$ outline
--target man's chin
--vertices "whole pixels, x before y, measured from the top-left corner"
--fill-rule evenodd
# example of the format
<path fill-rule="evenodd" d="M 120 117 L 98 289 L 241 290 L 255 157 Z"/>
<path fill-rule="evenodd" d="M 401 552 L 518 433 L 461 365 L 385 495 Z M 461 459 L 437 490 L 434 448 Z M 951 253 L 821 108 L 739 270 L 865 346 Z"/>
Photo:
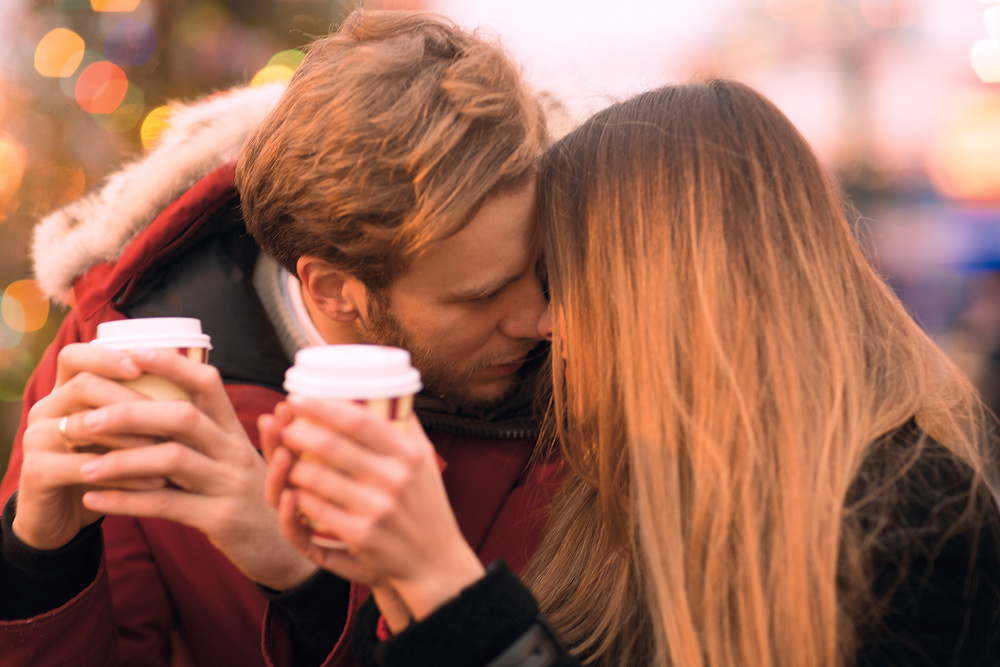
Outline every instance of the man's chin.
<path fill-rule="evenodd" d="M 482 408 L 486 408 L 493 407 L 502 403 L 507 400 L 515 393 L 517 385 L 517 378 L 506 379 L 501 385 L 495 382 L 489 387 L 483 387 L 481 391 L 470 393 L 470 399 L 476 402 L 477 407 Z"/>
<path fill-rule="evenodd" d="M 481 410 L 488 409 L 501 404 L 512 396 L 516 391 L 520 378 L 511 377 L 509 378 L 493 379 L 476 383 L 470 383 L 461 388 L 453 388 L 438 394 L 451 403 L 462 408 Z"/>

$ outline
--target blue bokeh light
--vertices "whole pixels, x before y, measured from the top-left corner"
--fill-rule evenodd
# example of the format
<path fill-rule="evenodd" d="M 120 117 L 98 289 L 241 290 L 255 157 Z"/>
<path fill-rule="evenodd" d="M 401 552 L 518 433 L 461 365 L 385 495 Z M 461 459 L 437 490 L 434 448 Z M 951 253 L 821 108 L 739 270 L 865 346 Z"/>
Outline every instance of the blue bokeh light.
<path fill-rule="evenodd" d="M 120 66 L 140 66 L 146 64 L 152 56 L 156 48 L 157 40 L 154 30 L 142 20 L 129 18 L 121 21 L 111 28 L 105 40 L 104 47 L 104 53 L 108 60 Z"/>

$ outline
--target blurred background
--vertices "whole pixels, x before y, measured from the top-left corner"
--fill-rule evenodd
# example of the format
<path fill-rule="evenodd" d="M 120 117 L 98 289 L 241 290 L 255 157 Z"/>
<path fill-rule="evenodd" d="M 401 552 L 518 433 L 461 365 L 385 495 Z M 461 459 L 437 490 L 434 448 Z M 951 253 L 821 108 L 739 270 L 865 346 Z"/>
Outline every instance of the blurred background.
<path fill-rule="evenodd" d="M 720 74 L 758 87 L 789 115 L 841 182 L 864 219 L 858 230 L 880 268 L 917 318 L 981 388 L 990 404 L 1000 407 L 1000 90 L 988 81 L 1000 78 L 1000 42 L 985 39 L 1000 32 L 989 0 L 579 0 L 81 0 L 0 0 L 0 475 L 17 425 L 23 387 L 66 311 L 48 300 L 33 283 L 29 252 L 32 228 L 41 217 L 92 189 L 117 166 L 143 153 L 169 119 L 171 102 L 191 100 L 232 86 L 288 78 L 302 55 L 297 49 L 337 25 L 354 6 L 432 10 L 496 35 L 524 66 L 528 79 L 562 106 L 562 128 L 631 93 L 667 83 Z"/>

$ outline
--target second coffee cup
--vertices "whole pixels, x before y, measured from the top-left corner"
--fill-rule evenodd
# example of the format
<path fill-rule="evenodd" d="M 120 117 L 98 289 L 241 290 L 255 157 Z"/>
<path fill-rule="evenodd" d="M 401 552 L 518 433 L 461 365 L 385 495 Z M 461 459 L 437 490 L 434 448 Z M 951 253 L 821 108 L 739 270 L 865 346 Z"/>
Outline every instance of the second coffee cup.
<path fill-rule="evenodd" d="M 347 400 L 360 404 L 384 417 L 401 429 L 406 425 L 412 412 L 414 395 L 422 388 L 420 372 L 412 366 L 409 352 L 400 348 L 376 345 L 345 344 L 319 346 L 302 349 L 296 353 L 293 366 L 286 371 L 284 387 L 289 394 L 306 398 Z M 307 525 L 313 530 L 313 542 L 329 548 L 341 548 L 344 544 L 328 530 L 314 522 L 306 521 Z"/>

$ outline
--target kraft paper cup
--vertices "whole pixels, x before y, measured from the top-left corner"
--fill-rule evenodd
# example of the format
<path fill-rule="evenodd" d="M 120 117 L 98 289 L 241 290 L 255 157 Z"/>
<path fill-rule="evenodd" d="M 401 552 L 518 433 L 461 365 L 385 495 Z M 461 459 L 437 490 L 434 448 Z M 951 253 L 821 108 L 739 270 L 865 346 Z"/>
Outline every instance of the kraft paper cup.
<path fill-rule="evenodd" d="M 307 398 L 349 400 L 362 405 L 384 417 L 397 427 L 404 428 L 412 414 L 413 397 L 422 387 L 420 372 L 412 366 L 409 352 L 399 348 L 376 345 L 326 345 L 303 349 L 296 353 L 294 365 L 286 371 L 284 387 L 289 394 Z M 322 526 L 303 517 L 303 521 L 313 530 L 312 542 L 329 548 L 343 548 L 344 543 Z"/>
<path fill-rule="evenodd" d="M 201 363 L 207 363 L 208 353 L 212 347 L 209 336 L 203 333 L 200 320 L 196 318 L 165 317 L 161 318 L 137 318 L 105 322 L 98 325 L 97 337 L 90 343 L 116 350 L 165 349 Z M 190 400 L 190 396 L 174 383 L 162 377 L 150 374 L 144 374 L 137 379 L 121 383 L 155 400 Z"/>

